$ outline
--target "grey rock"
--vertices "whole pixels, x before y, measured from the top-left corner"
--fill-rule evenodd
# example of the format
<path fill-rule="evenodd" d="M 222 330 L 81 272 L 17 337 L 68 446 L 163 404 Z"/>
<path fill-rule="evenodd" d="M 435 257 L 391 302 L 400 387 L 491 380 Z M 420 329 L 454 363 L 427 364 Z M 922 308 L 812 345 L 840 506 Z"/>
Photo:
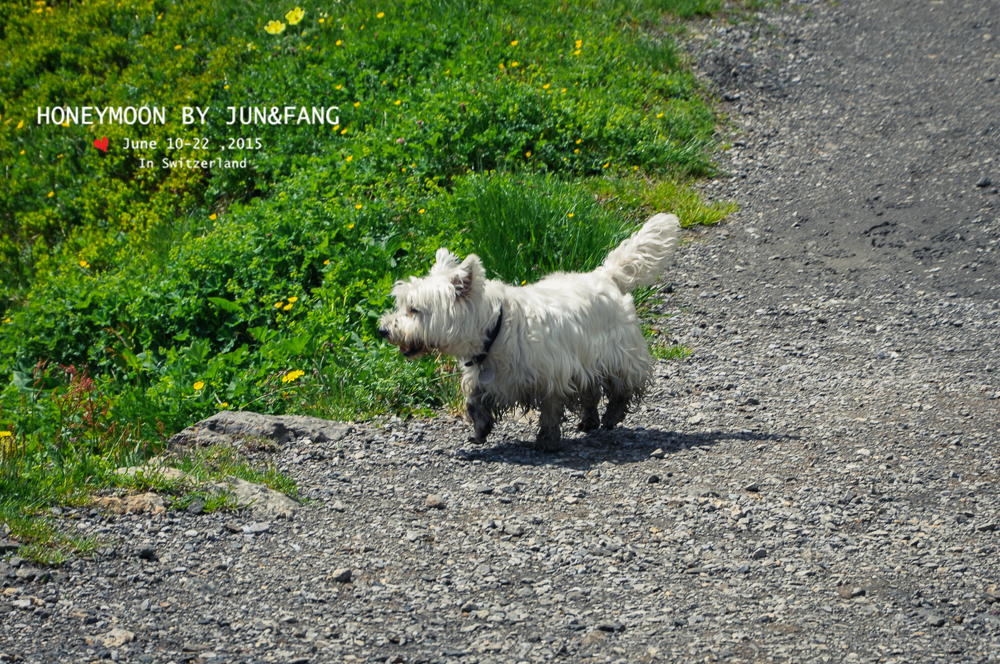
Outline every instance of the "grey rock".
<path fill-rule="evenodd" d="M 353 571 L 348 568 L 337 568 L 328 577 L 330 581 L 341 583 L 346 583 L 352 581 Z"/>

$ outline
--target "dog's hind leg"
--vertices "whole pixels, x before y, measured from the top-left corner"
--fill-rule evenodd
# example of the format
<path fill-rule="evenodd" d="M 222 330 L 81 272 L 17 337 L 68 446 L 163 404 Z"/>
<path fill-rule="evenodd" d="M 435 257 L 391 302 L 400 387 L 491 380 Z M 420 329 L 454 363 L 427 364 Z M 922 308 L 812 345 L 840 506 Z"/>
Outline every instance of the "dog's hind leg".
<path fill-rule="evenodd" d="M 550 398 L 542 402 L 540 409 L 540 427 L 536 439 L 536 449 L 547 452 L 558 451 L 561 447 L 561 431 L 560 427 L 565 405 L 561 399 Z"/>
<path fill-rule="evenodd" d="M 577 427 L 581 431 L 588 432 L 599 428 L 601 423 L 598 408 L 601 393 L 598 385 L 593 388 L 583 393 L 580 398 L 580 415 L 581 419 Z"/>
<path fill-rule="evenodd" d="M 613 429 L 625 418 L 632 395 L 620 386 L 611 385 L 607 387 L 608 403 L 601 423 L 604 429 L 609 430 Z"/>
<path fill-rule="evenodd" d="M 495 424 L 495 419 L 491 409 L 484 401 L 482 392 L 479 391 L 467 396 L 466 405 L 467 413 L 474 427 L 474 436 L 473 441 L 480 444 L 484 443 L 491 432 Z"/>

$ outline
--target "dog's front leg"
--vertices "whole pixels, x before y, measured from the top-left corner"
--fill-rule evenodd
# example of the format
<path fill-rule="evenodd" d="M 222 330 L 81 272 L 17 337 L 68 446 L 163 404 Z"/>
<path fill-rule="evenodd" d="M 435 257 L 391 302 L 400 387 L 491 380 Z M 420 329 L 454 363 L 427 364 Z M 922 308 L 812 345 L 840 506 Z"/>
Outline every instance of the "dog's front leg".
<path fill-rule="evenodd" d="M 561 446 L 561 431 L 560 427 L 565 406 L 562 400 L 550 398 L 542 402 L 540 409 L 540 426 L 536 441 L 536 448 L 540 451 L 550 452 L 559 450 Z"/>
<path fill-rule="evenodd" d="M 492 411 L 484 402 L 484 393 L 480 390 L 476 390 L 471 394 L 467 395 L 466 402 L 467 413 L 474 427 L 475 436 L 472 441 L 480 444 L 484 443 L 491 432 L 495 424 L 495 420 Z"/>

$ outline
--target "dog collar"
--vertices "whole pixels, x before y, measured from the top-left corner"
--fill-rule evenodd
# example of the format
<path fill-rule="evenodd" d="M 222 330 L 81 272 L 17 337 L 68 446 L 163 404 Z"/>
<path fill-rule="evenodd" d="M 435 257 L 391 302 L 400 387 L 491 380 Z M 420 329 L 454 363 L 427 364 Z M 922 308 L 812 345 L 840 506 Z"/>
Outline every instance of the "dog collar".
<path fill-rule="evenodd" d="M 499 334 L 501 328 L 503 317 L 502 303 L 501 305 L 498 317 L 494 325 L 488 333 L 481 352 L 473 357 L 470 361 L 466 362 L 464 365 L 468 367 L 481 365 L 487 358 L 492 346 Z"/>

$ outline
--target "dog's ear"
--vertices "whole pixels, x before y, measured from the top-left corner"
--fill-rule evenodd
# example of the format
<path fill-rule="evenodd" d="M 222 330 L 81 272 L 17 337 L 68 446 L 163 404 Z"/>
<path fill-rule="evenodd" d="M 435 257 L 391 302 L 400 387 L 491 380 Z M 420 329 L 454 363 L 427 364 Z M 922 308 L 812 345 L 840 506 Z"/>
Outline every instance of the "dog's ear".
<path fill-rule="evenodd" d="M 437 250 L 436 255 L 436 263 L 431 267 L 430 274 L 433 275 L 440 274 L 452 271 L 457 267 L 459 262 L 457 257 L 452 254 L 448 249 L 442 247 Z"/>
<path fill-rule="evenodd" d="M 453 282 L 456 291 L 456 295 L 458 299 L 468 296 L 478 284 L 478 282 L 483 276 L 483 270 L 480 259 L 475 254 L 470 254 L 462 263 L 459 267 L 459 273 L 454 277 Z"/>

